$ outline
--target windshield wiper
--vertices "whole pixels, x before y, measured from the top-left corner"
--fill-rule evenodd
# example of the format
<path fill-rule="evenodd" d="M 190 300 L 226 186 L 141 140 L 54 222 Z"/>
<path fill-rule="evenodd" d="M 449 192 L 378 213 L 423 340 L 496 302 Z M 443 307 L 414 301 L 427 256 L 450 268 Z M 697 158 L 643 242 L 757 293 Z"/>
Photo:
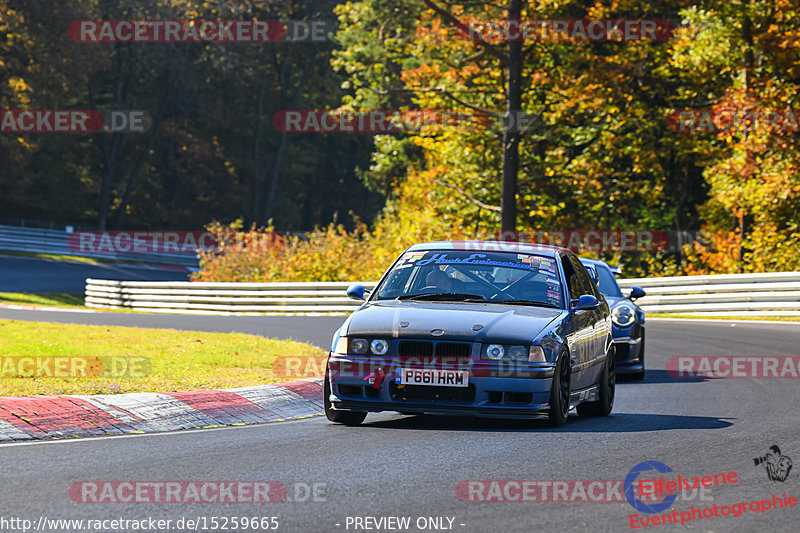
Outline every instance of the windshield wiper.
<path fill-rule="evenodd" d="M 547 302 L 538 301 L 534 300 L 518 299 L 510 299 L 506 300 L 499 300 L 496 302 L 502 304 L 521 305 L 525 305 L 545 307 L 551 308 L 560 309 L 560 306 Z"/>
<path fill-rule="evenodd" d="M 485 300 L 482 296 L 473 294 L 459 293 L 454 293 L 437 292 L 433 293 L 427 293 L 407 295 L 402 295 L 395 298 L 398 300 L 420 300 L 443 301 L 450 301 Z"/>

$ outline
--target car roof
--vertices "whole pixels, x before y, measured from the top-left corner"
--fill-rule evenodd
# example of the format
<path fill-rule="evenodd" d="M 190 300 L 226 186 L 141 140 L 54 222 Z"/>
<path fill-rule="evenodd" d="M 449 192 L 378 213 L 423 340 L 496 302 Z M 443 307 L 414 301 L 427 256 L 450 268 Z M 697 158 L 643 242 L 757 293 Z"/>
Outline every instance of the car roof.
<path fill-rule="evenodd" d="M 549 257 L 557 258 L 560 252 L 569 252 L 569 250 L 554 246 L 520 242 L 506 241 L 496 241 L 488 240 L 484 241 L 476 240 L 471 240 L 467 241 L 437 241 L 420 243 L 413 245 L 406 251 L 451 250 L 481 252 L 531 253 Z"/>
<path fill-rule="evenodd" d="M 585 265 L 604 266 L 610 270 L 614 274 L 621 274 L 621 267 L 614 267 L 601 260 L 596 260 L 587 258 L 579 257 L 580 261 Z"/>
<path fill-rule="evenodd" d="M 609 266 L 608 264 L 603 261 L 599 260 L 589 259 L 590 258 L 579 257 L 580 261 L 585 264 L 597 265 L 604 266 Z"/>

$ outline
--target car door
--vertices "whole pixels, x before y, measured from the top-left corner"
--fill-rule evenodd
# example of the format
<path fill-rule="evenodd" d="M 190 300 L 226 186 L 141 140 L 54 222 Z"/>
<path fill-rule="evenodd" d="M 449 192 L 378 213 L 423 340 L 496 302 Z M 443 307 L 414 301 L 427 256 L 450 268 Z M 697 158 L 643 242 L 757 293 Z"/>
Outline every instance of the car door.
<path fill-rule="evenodd" d="M 587 287 L 585 281 L 580 274 L 582 273 L 591 285 L 591 281 L 585 272 L 577 271 L 569 254 L 561 256 L 562 268 L 564 272 L 566 287 L 569 299 L 571 331 L 567 337 L 572 369 L 572 390 L 588 387 L 592 382 L 587 372 L 594 349 L 592 345 L 594 332 L 594 311 L 571 311 L 572 306 L 581 294 L 592 294 L 591 289 Z"/>
<path fill-rule="evenodd" d="M 609 336 L 610 329 L 603 303 L 604 299 L 600 293 L 598 287 L 592 280 L 586 268 L 575 255 L 570 254 L 569 258 L 575 270 L 583 294 L 589 294 L 595 296 L 600 303 L 597 309 L 586 313 L 590 315 L 591 329 L 591 339 L 588 345 L 589 354 L 586 361 L 587 366 L 585 373 L 586 382 L 584 386 L 589 386 L 597 381 L 603 365 L 599 362 L 606 349 L 606 343 Z"/>

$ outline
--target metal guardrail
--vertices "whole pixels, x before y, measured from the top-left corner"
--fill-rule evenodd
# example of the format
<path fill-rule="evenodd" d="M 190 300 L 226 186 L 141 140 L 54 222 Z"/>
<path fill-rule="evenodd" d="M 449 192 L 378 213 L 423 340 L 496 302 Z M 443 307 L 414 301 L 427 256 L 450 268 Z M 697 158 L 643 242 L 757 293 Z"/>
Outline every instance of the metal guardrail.
<path fill-rule="evenodd" d="M 645 289 L 646 296 L 636 301 L 646 312 L 657 313 L 678 313 L 702 316 L 729 316 L 733 315 L 752 316 L 800 316 L 800 272 L 777 273 L 735 274 L 627 279 L 617 280 L 623 289 L 638 285 Z"/>
<path fill-rule="evenodd" d="M 101 308 L 128 308 L 143 311 L 176 313 L 245 315 L 250 314 L 299 315 L 346 314 L 358 307 L 359 302 L 348 299 L 344 293 L 350 282 L 269 283 L 135 282 L 86 279 L 86 306 Z M 694 276 L 630 279 L 618 280 L 623 290 L 637 284 L 645 289 L 648 295 L 636 302 L 646 311 L 677 313 L 705 316 L 743 315 L 760 316 L 800 316 L 800 272 L 783 273 Z M 376 282 L 362 282 L 371 290 Z"/>
<path fill-rule="evenodd" d="M 291 283 L 225 283 L 203 282 L 143 282 L 90 279 L 86 280 L 85 302 L 88 307 L 111 308 L 128 308 L 141 311 L 174 313 L 243 315 L 258 314 L 297 315 L 348 314 L 358 307 L 359 303 L 346 297 L 345 290 L 351 283 L 347 282 Z M 369 288 L 373 288 L 376 282 L 363 282 Z"/>
<path fill-rule="evenodd" d="M 8 226 L 0 225 L 0 250 L 25 251 L 30 252 L 107 259 L 177 265 L 198 268 L 198 257 L 192 253 L 114 253 L 76 252 L 67 244 L 70 233 L 61 230 Z"/>

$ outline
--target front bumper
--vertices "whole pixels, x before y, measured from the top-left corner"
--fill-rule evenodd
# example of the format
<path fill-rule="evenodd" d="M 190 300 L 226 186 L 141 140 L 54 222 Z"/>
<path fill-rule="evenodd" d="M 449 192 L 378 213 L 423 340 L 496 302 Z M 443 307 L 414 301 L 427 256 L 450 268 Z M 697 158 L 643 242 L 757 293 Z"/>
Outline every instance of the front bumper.
<path fill-rule="evenodd" d="M 641 372 L 644 368 L 643 362 L 640 357 L 642 347 L 641 338 L 619 337 L 615 337 L 613 341 L 616 351 L 615 360 L 616 372 L 619 374 L 633 374 Z"/>
<path fill-rule="evenodd" d="M 392 361 L 382 363 L 353 356 L 331 355 L 328 365 L 331 384 L 330 402 L 334 409 L 368 412 L 393 411 L 418 414 L 464 414 L 498 418 L 540 418 L 548 411 L 553 372 L 553 365 L 527 365 L 524 370 L 499 370 L 488 363 L 474 363 L 467 367 L 437 366 L 443 370 L 470 370 L 467 387 L 445 387 L 422 385 L 398 385 L 395 380 L 395 368 L 403 367 L 402 362 Z"/>

